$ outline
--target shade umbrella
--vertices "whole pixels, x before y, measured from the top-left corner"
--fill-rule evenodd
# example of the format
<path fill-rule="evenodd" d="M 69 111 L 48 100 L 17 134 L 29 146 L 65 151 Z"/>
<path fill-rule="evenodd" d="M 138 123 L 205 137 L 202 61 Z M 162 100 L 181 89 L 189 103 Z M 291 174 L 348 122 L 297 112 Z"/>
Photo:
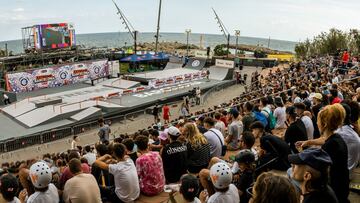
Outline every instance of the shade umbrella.
<path fill-rule="evenodd" d="M 163 52 L 159 52 L 158 54 L 157 52 L 157 55 L 161 61 L 162 60 L 169 59 L 169 55 L 168 55 Z"/>
<path fill-rule="evenodd" d="M 145 60 L 141 57 L 135 54 L 134 54 L 132 55 L 131 55 L 127 57 L 121 59 L 120 61 L 123 62 L 138 62 L 143 61 Z"/>
<path fill-rule="evenodd" d="M 160 59 L 160 57 L 155 55 L 153 55 L 148 52 L 149 53 L 145 54 L 142 58 L 144 59 L 142 60 L 148 60 L 148 61 L 152 60 L 156 60 Z"/>

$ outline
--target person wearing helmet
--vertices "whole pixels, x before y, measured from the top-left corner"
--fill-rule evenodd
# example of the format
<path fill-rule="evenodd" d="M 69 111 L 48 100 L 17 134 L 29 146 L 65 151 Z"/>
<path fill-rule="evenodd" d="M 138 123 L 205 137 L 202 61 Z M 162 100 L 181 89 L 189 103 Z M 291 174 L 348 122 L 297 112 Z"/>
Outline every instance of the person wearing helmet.
<path fill-rule="evenodd" d="M 26 190 L 21 191 L 19 198 L 21 202 L 32 203 L 58 203 L 59 201 L 59 197 L 57 188 L 51 183 L 50 183 L 52 179 L 52 174 L 50 169 L 48 165 L 44 161 L 41 161 L 34 163 L 30 168 L 29 176 L 36 192 L 29 196 L 26 201 L 27 194 Z"/>
<path fill-rule="evenodd" d="M 237 188 L 239 192 L 240 200 L 241 203 L 246 203 L 249 201 L 250 197 L 247 195 L 246 190 L 252 186 L 250 185 L 254 182 L 255 164 L 255 156 L 251 150 L 247 149 L 243 150 L 241 150 L 235 157 L 235 162 L 238 166 L 239 170 L 238 171 L 234 171 L 233 182 Z"/>
<path fill-rule="evenodd" d="M 214 203 L 220 203 L 224 202 L 229 203 L 239 203 L 240 200 L 238 191 L 235 185 L 231 184 L 232 180 L 232 172 L 230 168 L 227 164 L 227 163 L 221 162 L 214 164 L 210 169 L 210 175 L 211 181 L 214 186 L 216 192 L 208 198 L 207 192 L 203 191 L 200 194 L 200 198 L 201 202 Z"/>

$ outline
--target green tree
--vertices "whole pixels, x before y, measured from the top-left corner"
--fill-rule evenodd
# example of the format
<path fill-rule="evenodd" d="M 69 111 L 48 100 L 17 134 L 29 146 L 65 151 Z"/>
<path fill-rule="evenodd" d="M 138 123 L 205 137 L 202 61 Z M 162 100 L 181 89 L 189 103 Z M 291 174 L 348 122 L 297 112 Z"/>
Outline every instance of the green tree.
<path fill-rule="evenodd" d="M 298 43 L 295 47 L 295 51 L 297 58 L 302 59 L 309 57 L 316 56 L 323 56 L 330 55 L 334 54 L 337 50 L 347 49 L 354 54 L 359 54 L 360 50 L 360 32 L 357 30 L 351 30 L 348 32 L 346 32 L 333 28 L 327 32 L 323 32 L 316 36 L 311 40 L 308 39 L 303 42 Z"/>
<path fill-rule="evenodd" d="M 214 54 L 217 56 L 223 56 L 231 53 L 226 50 L 226 46 L 222 44 L 223 45 L 217 45 L 214 49 Z"/>

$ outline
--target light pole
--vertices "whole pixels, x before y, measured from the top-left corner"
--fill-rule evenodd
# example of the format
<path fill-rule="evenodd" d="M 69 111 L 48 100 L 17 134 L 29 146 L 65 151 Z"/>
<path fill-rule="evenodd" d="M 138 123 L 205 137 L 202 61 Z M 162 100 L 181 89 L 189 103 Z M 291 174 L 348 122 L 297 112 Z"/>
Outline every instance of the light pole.
<path fill-rule="evenodd" d="M 159 36 L 160 24 L 161 9 L 162 5 L 162 0 L 160 0 L 159 4 L 158 17 L 157 28 L 157 32 L 155 38 L 156 36 L 155 50 L 155 54 L 157 53 L 158 49 Z"/>
<path fill-rule="evenodd" d="M 191 29 L 186 29 L 185 31 L 187 35 L 187 58 L 189 55 L 189 36 L 191 32 Z"/>
<path fill-rule="evenodd" d="M 235 59 L 237 57 L 238 45 L 238 39 L 240 35 L 240 30 L 235 30 L 236 41 L 236 45 L 235 49 L 236 47 L 235 52 Z"/>

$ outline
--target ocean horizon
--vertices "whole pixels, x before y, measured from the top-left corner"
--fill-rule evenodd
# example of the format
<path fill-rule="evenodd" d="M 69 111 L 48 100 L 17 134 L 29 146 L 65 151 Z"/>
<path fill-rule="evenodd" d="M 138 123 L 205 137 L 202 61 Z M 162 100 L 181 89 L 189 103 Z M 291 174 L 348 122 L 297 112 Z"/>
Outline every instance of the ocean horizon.
<path fill-rule="evenodd" d="M 105 33 L 101 33 L 79 34 L 76 35 L 76 44 L 87 48 L 96 47 L 103 47 L 114 48 L 126 46 L 132 45 L 133 41 L 128 33 L 124 32 L 109 32 Z M 189 43 L 191 44 L 200 45 L 200 39 L 203 35 L 203 46 L 206 47 L 210 46 L 212 49 L 218 44 L 226 44 L 226 41 L 224 35 L 214 34 L 209 34 L 191 33 L 189 37 Z M 295 46 L 298 42 L 286 41 L 287 40 L 270 39 L 269 48 L 276 50 L 294 52 Z M 173 42 L 186 43 L 186 33 L 160 33 L 159 42 Z M 10 51 L 16 54 L 19 54 L 24 52 L 21 38 L 20 40 L 0 41 L 0 49 L 5 49 L 5 44 L 7 43 L 9 52 Z M 269 39 L 264 38 L 250 37 L 243 37 L 239 36 L 239 44 L 252 45 L 257 45 L 265 47 L 268 47 L 268 43 Z M 156 33 L 150 32 L 144 32 L 138 34 L 138 43 L 155 42 L 155 37 Z M 236 37 L 231 35 L 230 43 L 235 44 Z"/>

